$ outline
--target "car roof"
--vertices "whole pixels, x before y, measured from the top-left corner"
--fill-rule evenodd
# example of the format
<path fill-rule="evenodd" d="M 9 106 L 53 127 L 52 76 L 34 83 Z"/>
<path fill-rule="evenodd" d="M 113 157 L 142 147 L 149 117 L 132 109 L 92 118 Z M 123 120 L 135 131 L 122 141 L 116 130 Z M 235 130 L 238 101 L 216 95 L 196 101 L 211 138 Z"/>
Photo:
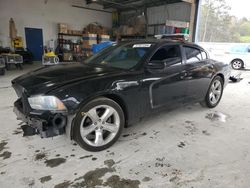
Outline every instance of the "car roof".
<path fill-rule="evenodd" d="M 136 40 L 132 40 L 122 41 L 118 43 L 121 44 L 140 44 L 153 43 L 158 45 L 171 44 L 183 45 L 187 45 L 202 49 L 205 50 L 202 47 L 194 43 L 190 42 L 183 41 L 179 40 L 163 39 L 138 39 Z"/>

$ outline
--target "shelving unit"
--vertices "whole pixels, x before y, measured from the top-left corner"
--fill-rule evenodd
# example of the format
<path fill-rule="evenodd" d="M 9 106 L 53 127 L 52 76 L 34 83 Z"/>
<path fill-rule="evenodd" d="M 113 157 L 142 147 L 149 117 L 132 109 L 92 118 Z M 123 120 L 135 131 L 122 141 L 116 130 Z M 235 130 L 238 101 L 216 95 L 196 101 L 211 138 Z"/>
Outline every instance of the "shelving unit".
<path fill-rule="evenodd" d="M 66 44 L 70 45 L 70 51 L 72 51 L 73 52 L 76 46 L 76 45 L 80 45 L 82 43 L 74 43 L 69 40 L 68 41 L 66 37 L 65 39 L 65 35 L 67 37 L 76 37 L 80 39 L 81 36 L 82 38 L 82 35 L 69 34 L 59 33 L 58 34 L 58 44 L 60 48 L 64 48 L 65 43 Z"/>
<path fill-rule="evenodd" d="M 63 51 L 65 51 L 61 49 L 65 49 L 65 45 L 69 45 L 69 48 L 67 53 L 77 54 L 77 46 L 79 46 L 80 45 L 79 49 L 80 48 L 81 50 L 81 42 L 77 42 L 77 43 L 72 42 L 72 39 L 73 37 L 77 39 L 78 40 L 80 40 L 82 38 L 82 34 L 70 34 L 62 33 L 58 33 L 58 44 L 59 48 Z M 62 58 L 63 57 L 65 52 L 63 52 L 60 57 L 60 60 L 66 61 L 68 61 Z"/>

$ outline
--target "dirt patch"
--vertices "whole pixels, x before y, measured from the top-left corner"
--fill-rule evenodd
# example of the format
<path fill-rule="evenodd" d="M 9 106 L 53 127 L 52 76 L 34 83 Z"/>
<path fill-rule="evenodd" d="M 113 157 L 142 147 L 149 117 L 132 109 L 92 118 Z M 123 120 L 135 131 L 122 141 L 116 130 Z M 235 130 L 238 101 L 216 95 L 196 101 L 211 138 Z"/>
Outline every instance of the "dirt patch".
<path fill-rule="evenodd" d="M 106 160 L 105 159 L 104 164 L 110 168 L 115 164 L 114 160 L 110 159 L 111 160 Z"/>
<path fill-rule="evenodd" d="M 65 182 L 55 185 L 54 188 L 68 188 L 70 185 L 71 184 L 70 181 L 65 181 Z"/>
<path fill-rule="evenodd" d="M 202 133 L 207 136 L 208 136 L 212 135 L 206 130 L 203 130 Z"/>
<path fill-rule="evenodd" d="M 122 179 L 118 176 L 116 175 L 110 176 L 106 182 L 105 182 L 100 178 L 104 177 L 107 173 L 111 173 L 116 171 L 116 169 L 112 166 L 116 163 L 111 159 L 109 160 L 104 161 L 104 164 L 108 167 L 101 168 L 97 168 L 84 174 L 84 175 L 77 178 L 70 182 L 71 181 L 66 181 L 62 183 L 55 186 L 55 188 L 67 188 L 70 186 L 76 188 L 80 188 L 85 187 L 89 188 L 100 187 L 104 187 L 108 186 L 112 188 L 138 188 L 140 183 L 140 181 L 138 180 Z"/>
<path fill-rule="evenodd" d="M 123 179 L 121 179 L 118 175 L 114 175 L 110 177 L 109 177 L 105 183 L 104 182 L 104 186 L 110 186 L 112 188 L 139 188 L 140 182 L 139 180 Z"/>
<path fill-rule="evenodd" d="M 144 182 L 147 182 L 152 180 L 153 179 L 149 177 L 145 177 L 141 180 Z"/>
<path fill-rule="evenodd" d="M 181 174 L 182 176 L 182 172 L 181 171 L 177 169 L 173 169 L 172 173 L 171 174 L 172 177 L 168 180 L 171 182 L 178 182 L 180 179 Z"/>
<path fill-rule="evenodd" d="M 159 131 L 157 131 L 153 130 L 153 135 L 155 135 L 155 136 L 159 133 L 161 132 Z"/>
<path fill-rule="evenodd" d="M 0 153 L 0 157 L 4 158 L 2 159 L 6 159 L 10 158 L 12 153 L 8 151 L 4 151 L 1 155 Z"/>
<path fill-rule="evenodd" d="M 103 185 L 103 180 L 101 179 L 105 174 L 110 172 L 114 172 L 116 170 L 113 168 L 108 168 L 104 167 L 106 168 L 96 168 L 95 170 L 87 172 L 85 175 L 75 179 L 75 181 L 77 181 L 81 179 L 84 179 L 84 181 L 75 183 L 71 186 L 76 187 L 94 187 Z"/>
<path fill-rule="evenodd" d="M 93 157 L 92 160 L 93 161 L 97 160 L 97 158 L 95 157 Z"/>
<path fill-rule="evenodd" d="M 51 178 L 52 180 L 51 175 L 42 177 L 39 179 L 41 183 L 44 183 L 51 180 Z"/>
<path fill-rule="evenodd" d="M 161 157 L 163 158 L 156 158 L 155 168 L 156 167 L 171 167 L 171 165 L 170 164 L 165 162 L 165 157 Z"/>
<path fill-rule="evenodd" d="M 127 137 L 131 135 L 129 134 L 126 134 L 122 135 L 122 137 Z"/>
<path fill-rule="evenodd" d="M 7 148 L 5 146 L 9 143 L 4 140 L 0 142 L 0 152 L 4 150 L 5 149 Z"/>
<path fill-rule="evenodd" d="M 138 134 L 137 133 L 133 133 L 127 134 L 122 135 L 122 137 L 128 137 L 132 136 L 133 137 L 129 140 L 137 139 L 143 136 L 146 136 L 148 134 L 145 132 Z"/>
<path fill-rule="evenodd" d="M 178 145 L 178 147 L 182 148 L 186 146 L 187 145 L 183 142 L 180 142 Z"/>
<path fill-rule="evenodd" d="M 2 175 L 6 174 L 6 172 L 4 171 L 0 173 Z"/>
<path fill-rule="evenodd" d="M 217 121 L 226 122 L 227 120 L 227 115 L 224 114 L 220 112 L 217 112 L 213 113 L 209 113 L 204 117 L 210 120 L 211 121 Z"/>
<path fill-rule="evenodd" d="M 42 159 L 46 159 L 47 155 L 45 152 L 40 152 L 42 153 L 37 153 L 35 156 L 35 161 L 42 160 Z"/>
<path fill-rule="evenodd" d="M 50 168 L 56 167 L 66 162 L 66 159 L 62 158 L 53 158 L 55 159 L 50 159 L 45 161 L 44 163 L 45 163 L 47 167 L 52 167 Z"/>
<path fill-rule="evenodd" d="M 35 184 L 35 179 L 30 177 L 26 177 L 22 179 L 25 185 L 27 185 L 29 187 L 33 187 Z"/>
<path fill-rule="evenodd" d="M 185 136 L 186 134 L 186 136 L 191 134 L 191 135 L 195 134 L 198 130 L 195 126 L 195 123 L 192 121 L 187 120 L 186 119 L 185 124 L 188 124 L 184 127 L 186 128 L 188 132 L 184 133 Z"/>
<path fill-rule="evenodd" d="M 87 156 L 83 156 L 78 159 L 83 159 L 93 157 L 93 155 L 85 155 Z"/>

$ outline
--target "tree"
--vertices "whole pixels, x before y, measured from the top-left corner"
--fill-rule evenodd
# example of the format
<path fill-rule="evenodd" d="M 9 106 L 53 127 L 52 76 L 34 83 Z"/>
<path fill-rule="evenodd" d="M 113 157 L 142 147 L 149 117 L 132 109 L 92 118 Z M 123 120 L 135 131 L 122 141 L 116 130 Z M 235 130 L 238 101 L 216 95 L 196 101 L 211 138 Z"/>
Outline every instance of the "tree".
<path fill-rule="evenodd" d="M 229 14 L 231 7 L 227 5 L 226 1 L 224 0 L 203 0 L 203 4 L 201 6 L 201 11 L 199 23 L 199 31 L 198 40 L 202 42 L 238 42 L 240 39 L 240 35 L 237 33 L 235 25 L 233 23 L 234 17 Z"/>

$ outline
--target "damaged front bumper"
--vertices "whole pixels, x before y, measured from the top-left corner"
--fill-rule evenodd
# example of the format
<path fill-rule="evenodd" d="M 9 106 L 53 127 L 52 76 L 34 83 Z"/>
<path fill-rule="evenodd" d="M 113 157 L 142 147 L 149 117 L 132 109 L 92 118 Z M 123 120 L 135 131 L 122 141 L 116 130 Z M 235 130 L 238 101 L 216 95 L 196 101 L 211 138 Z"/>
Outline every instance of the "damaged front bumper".
<path fill-rule="evenodd" d="M 14 110 L 13 110 L 16 115 L 18 120 L 25 122 L 28 126 L 34 130 L 33 132 L 39 134 L 42 138 L 46 138 L 55 136 L 60 135 L 65 133 L 65 128 L 67 124 L 67 115 L 64 111 L 64 113 L 56 113 L 48 111 L 36 110 L 31 110 L 27 113 L 23 113 L 23 104 L 21 99 L 18 99 L 14 104 Z M 22 130 L 26 131 L 29 129 L 24 129 Z M 28 133 L 26 134 L 23 135 L 28 135 Z"/>

